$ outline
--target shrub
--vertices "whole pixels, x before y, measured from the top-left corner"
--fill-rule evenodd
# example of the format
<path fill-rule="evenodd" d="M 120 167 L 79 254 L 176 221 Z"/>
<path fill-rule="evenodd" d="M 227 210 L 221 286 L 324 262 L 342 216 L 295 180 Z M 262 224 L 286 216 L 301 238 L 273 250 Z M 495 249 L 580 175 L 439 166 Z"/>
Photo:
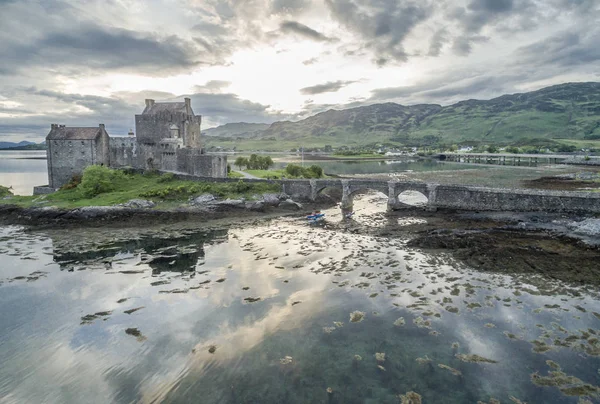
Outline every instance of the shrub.
<path fill-rule="evenodd" d="M 11 189 L 11 187 L 0 186 L 0 197 L 4 197 L 13 195 L 12 194 Z"/>
<path fill-rule="evenodd" d="M 301 177 L 302 175 L 303 167 L 293 164 L 288 164 L 285 169 L 286 174 L 290 176 L 291 177 Z"/>
<path fill-rule="evenodd" d="M 78 187 L 82 180 L 82 176 L 80 174 L 77 174 L 73 175 L 69 182 L 63 185 L 60 189 L 61 190 L 65 190 L 74 189 Z"/>
<path fill-rule="evenodd" d="M 243 182 L 245 181 L 240 180 L 235 184 L 234 190 L 238 193 L 242 193 L 246 192 L 251 189 L 251 185 L 246 183 Z"/>
<path fill-rule="evenodd" d="M 323 177 L 323 170 L 320 166 L 316 165 L 311 165 L 310 167 L 306 168 L 293 164 L 287 164 L 285 171 L 287 175 L 293 178 L 297 178 L 301 177 L 306 178 L 319 178 Z"/>
<path fill-rule="evenodd" d="M 309 174 L 308 178 L 321 178 L 323 175 L 323 170 L 320 166 L 316 165 L 311 165 L 307 170 L 308 174 Z"/>
<path fill-rule="evenodd" d="M 103 166 L 93 165 L 88 167 L 84 170 L 81 182 L 77 187 L 77 188 L 85 198 L 90 198 L 99 194 L 109 192 L 115 189 L 114 181 L 123 176 L 122 172 L 110 169 Z"/>
<path fill-rule="evenodd" d="M 162 174 L 158 179 L 157 182 L 161 183 L 165 183 L 174 181 L 175 179 L 175 177 L 173 173 L 164 173 L 166 174 Z"/>

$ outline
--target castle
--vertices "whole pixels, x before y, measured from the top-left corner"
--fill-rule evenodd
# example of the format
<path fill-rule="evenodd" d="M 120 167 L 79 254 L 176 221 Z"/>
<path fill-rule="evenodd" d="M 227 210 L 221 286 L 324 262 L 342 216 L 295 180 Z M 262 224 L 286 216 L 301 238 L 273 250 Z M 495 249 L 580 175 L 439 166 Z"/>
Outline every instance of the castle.
<path fill-rule="evenodd" d="M 145 100 L 146 106 L 141 115 L 135 115 L 136 136 L 130 131 L 128 136 L 110 136 L 102 123 L 97 127 L 68 127 L 64 125 L 51 124 L 51 129 L 46 138 L 48 173 L 48 186 L 35 188 L 33 193 L 45 193 L 52 192 L 69 182 L 74 175 L 80 175 L 87 166 L 96 164 L 114 168 L 131 167 L 144 170 L 151 169 L 182 173 L 202 177 L 222 178 L 227 176 L 227 156 L 206 155 L 201 145 L 201 116 L 194 114 L 189 97 L 182 102 L 156 102 L 150 98 Z"/>

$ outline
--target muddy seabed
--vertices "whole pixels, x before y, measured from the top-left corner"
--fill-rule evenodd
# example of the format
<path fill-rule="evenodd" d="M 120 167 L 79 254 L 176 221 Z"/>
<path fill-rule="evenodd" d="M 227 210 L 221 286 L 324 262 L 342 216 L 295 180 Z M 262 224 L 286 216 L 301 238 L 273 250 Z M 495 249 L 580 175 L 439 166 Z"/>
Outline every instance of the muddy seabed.
<path fill-rule="evenodd" d="M 301 217 L 183 223 L 149 227 L 37 230 L 14 226 L 0 227 L 0 303 L 4 309 L 0 314 L 0 402 L 121 403 L 137 402 L 212 403 L 511 403 L 600 403 L 600 303 L 598 299 L 600 252 L 588 243 L 571 238 L 556 230 L 557 219 L 491 215 L 412 212 L 385 215 L 385 199 L 366 194 L 356 200 L 354 220 L 344 222 L 336 209 L 326 210 L 326 224 L 309 227 Z"/>

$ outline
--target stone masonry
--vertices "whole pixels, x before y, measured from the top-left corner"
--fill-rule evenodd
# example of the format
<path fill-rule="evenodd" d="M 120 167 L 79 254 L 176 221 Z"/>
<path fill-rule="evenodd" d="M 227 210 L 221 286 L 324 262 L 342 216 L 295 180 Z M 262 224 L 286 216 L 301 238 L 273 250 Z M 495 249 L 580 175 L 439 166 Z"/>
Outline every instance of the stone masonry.
<path fill-rule="evenodd" d="M 109 136 L 102 123 L 97 127 L 67 127 L 63 125 L 52 124 L 51 129 L 46 138 L 48 173 L 49 182 L 47 187 L 35 187 L 34 194 L 52 192 L 70 181 L 74 175 L 81 174 L 87 166 L 96 164 L 115 168 L 132 167 L 138 169 L 154 169 L 212 178 L 227 178 L 227 156 L 206 155 L 201 146 L 201 116 L 194 114 L 189 97 L 182 102 L 156 102 L 150 99 L 146 99 L 146 106 L 142 114 L 135 116 L 137 136 L 131 131 L 128 136 Z"/>
<path fill-rule="evenodd" d="M 56 189 L 69 182 L 75 174 L 81 174 L 85 167 L 95 164 L 108 166 L 110 161 L 109 152 L 109 136 L 102 123 L 97 127 L 67 127 L 63 125 L 52 124 L 50 132 L 46 138 L 47 148 L 47 159 L 49 183 L 49 188 Z"/>

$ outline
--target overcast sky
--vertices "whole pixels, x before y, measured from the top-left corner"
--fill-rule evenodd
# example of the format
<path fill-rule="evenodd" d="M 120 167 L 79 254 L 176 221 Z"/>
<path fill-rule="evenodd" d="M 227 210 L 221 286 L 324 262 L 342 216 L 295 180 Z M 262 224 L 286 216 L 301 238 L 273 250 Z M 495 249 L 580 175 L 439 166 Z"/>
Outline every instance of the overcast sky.
<path fill-rule="evenodd" d="M 94 126 L 104 122 L 110 134 L 124 134 L 134 126 L 134 114 L 142 112 L 145 97 L 170 102 L 190 95 L 195 113 L 203 115 L 203 129 L 229 122 L 271 122 L 284 119 L 297 120 L 323 110 L 383 102 L 448 104 L 467 98 L 487 99 L 507 93 L 522 92 L 569 81 L 600 81 L 600 0 L 152 0 L 0 0 L 0 140 L 13 141 L 25 139 L 42 141 L 53 122 L 76 126 Z"/>

